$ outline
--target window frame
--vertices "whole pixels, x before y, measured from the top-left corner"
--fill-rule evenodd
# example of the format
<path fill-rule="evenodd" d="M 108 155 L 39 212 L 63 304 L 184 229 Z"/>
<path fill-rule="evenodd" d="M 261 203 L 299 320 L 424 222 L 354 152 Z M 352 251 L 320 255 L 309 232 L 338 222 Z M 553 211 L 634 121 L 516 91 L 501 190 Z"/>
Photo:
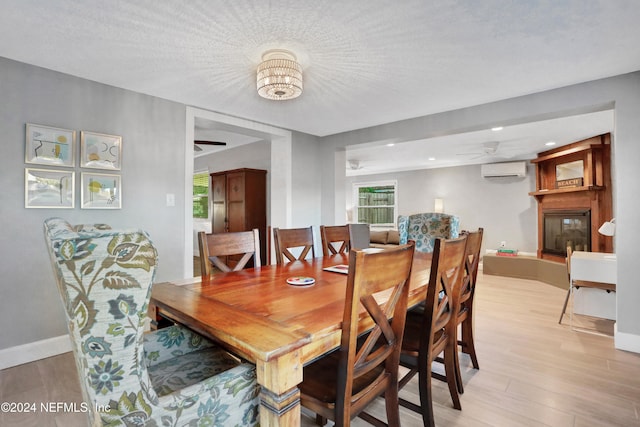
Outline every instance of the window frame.
<path fill-rule="evenodd" d="M 203 170 L 199 171 L 194 171 L 193 176 L 193 187 L 195 190 L 195 182 L 196 176 L 202 175 L 206 175 L 207 189 L 207 194 L 196 195 L 192 190 L 192 216 L 194 220 L 204 221 L 205 220 L 210 221 L 212 216 L 211 195 L 211 185 L 210 178 L 208 170 Z M 195 216 L 195 210 L 193 209 L 195 204 L 195 200 L 197 197 L 202 198 L 206 197 L 207 201 L 207 216 L 206 218 L 198 216 Z"/>
<path fill-rule="evenodd" d="M 384 207 L 393 207 L 393 223 L 384 223 L 370 224 L 371 228 L 390 229 L 397 229 L 398 203 L 398 184 L 397 180 L 381 180 L 379 181 L 361 182 L 352 184 L 352 198 L 354 215 L 354 222 L 358 222 L 359 214 L 359 209 L 363 207 L 377 208 Z M 389 205 L 369 206 L 360 206 L 359 201 L 360 188 L 369 187 L 387 187 L 392 185 L 394 193 L 394 202 L 393 206 Z"/>

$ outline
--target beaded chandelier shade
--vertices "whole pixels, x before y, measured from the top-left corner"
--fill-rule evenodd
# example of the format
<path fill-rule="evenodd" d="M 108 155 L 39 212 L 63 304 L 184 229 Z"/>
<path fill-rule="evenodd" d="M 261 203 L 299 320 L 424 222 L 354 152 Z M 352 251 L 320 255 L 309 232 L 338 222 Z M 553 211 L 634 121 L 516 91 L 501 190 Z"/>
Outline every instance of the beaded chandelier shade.
<path fill-rule="evenodd" d="M 262 58 L 263 62 L 258 66 L 257 73 L 257 88 L 259 95 L 265 98 L 275 100 L 285 100 L 297 98 L 303 91 L 302 75 L 302 69 L 299 63 L 296 62 L 296 57 L 291 52 L 284 50 L 272 50 L 265 53 Z"/>

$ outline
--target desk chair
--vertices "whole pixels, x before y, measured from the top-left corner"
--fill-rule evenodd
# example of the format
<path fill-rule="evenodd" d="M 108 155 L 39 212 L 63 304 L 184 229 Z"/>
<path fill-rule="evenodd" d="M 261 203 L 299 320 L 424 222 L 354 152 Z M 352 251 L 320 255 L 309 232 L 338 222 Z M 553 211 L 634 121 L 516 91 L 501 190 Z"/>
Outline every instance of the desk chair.
<path fill-rule="evenodd" d="M 349 228 L 346 224 L 342 226 L 320 226 L 320 230 L 323 252 L 323 256 L 327 256 L 336 254 L 340 254 L 348 252 L 350 248 L 350 239 Z"/>
<path fill-rule="evenodd" d="M 304 260 L 310 251 L 312 258 L 315 257 L 314 243 L 312 226 L 307 228 L 285 229 L 273 228 L 275 247 L 276 263 L 279 265 L 285 264 L 285 257 L 288 262 L 299 260 Z M 302 248 L 298 257 L 294 256 L 289 250 L 295 248 Z"/>
<path fill-rule="evenodd" d="M 457 298 L 458 290 L 462 284 L 464 276 L 467 235 L 454 239 L 446 240 L 439 238 L 435 240 L 428 288 L 423 310 L 413 310 L 408 312 L 406 322 L 400 361 L 400 365 L 409 368 L 409 372 L 400 380 L 399 388 L 403 388 L 415 375 L 419 373 L 419 384 L 420 406 L 403 398 L 398 401 L 401 405 L 422 415 L 424 426 L 434 427 L 431 380 L 432 376 L 432 363 L 440 354 L 444 352 L 445 377 L 455 410 L 461 408 L 456 380 L 457 370 L 455 365 L 457 350 L 457 317 L 453 314 L 459 311 Z"/>
<path fill-rule="evenodd" d="M 201 275 L 204 277 L 212 275 L 214 266 L 223 272 L 238 271 L 246 267 L 248 263 L 253 257 L 253 266 L 261 266 L 260 249 L 260 242 L 258 229 L 253 229 L 252 231 L 209 234 L 202 231 L 198 233 L 198 239 L 201 269 Z M 237 256 L 241 256 L 238 260 Z"/>
<path fill-rule="evenodd" d="M 158 261 L 156 249 L 146 233 L 140 230 L 113 230 L 105 224 L 73 226 L 59 218 L 50 218 L 44 222 L 45 238 L 64 308 L 84 401 L 90 409 L 87 413 L 90 426 L 153 425 L 194 425 L 219 423 L 255 426 L 258 422 L 258 393 L 255 366 L 244 363 L 211 342 L 185 328 L 176 325 L 144 334 L 147 311 Z"/>
<path fill-rule="evenodd" d="M 334 420 L 336 427 L 349 426 L 352 419 L 357 416 L 376 426 L 387 426 L 384 422 L 363 411 L 368 404 L 384 394 L 388 426 L 400 426 L 398 399 L 398 365 L 406 314 L 414 247 L 412 243 L 376 253 L 350 250 L 349 267 L 340 348 L 303 368 L 303 381 L 300 385 L 301 404 L 317 414 L 321 425 L 328 419 Z M 382 292 L 390 297 L 380 305 L 373 296 Z"/>
<path fill-rule="evenodd" d="M 600 289 L 605 291 L 608 293 L 612 292 L 616 292 L 616 284 L 578 280 L 571 280 L 571 261 L 572 249 L 569 245 L 567 248 L 567 255 L 566 260 L 567 272 L 569 280 L 569 288 L 566 294 L 562 310 L 558 323 L 561 324 L 563 317 L 566 312 L 566 310 L 569 298 L 572 292 L 572 288 L 579 289 L 580 287 L 587 288 Z"/>

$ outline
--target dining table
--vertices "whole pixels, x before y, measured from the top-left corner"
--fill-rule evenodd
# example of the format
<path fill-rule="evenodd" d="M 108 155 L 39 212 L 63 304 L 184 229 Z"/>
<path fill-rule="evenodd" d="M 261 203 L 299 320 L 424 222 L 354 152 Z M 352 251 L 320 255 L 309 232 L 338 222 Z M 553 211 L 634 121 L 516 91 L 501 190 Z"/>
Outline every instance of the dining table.
<path fill-rule="evenodd" d="M 183 325 L 208 338 L 256 366 L 257 381 L 260 386 L 260 426 L 299 426 L 301 421 L 300 394 L 298 387 L 303 378 L 303 366 L 339 347 L 348 273 L 324 270 L 336 266 L 349 266 L 349 253 L 291 262 L 283 265 L 268 265 L 231 272 L 153 284 L 149 307 L 149 313 L 153 323 L 166 319 Z M 409 308 L 425 300 L 431 262 L 431 253 L 415 252 L 410 282 Z M 314 283 L 289 284 L 287 280 L 294 282 L 296 278 L 313 278 Z M 371 326 L 362 321 L 362 331 Z"/>

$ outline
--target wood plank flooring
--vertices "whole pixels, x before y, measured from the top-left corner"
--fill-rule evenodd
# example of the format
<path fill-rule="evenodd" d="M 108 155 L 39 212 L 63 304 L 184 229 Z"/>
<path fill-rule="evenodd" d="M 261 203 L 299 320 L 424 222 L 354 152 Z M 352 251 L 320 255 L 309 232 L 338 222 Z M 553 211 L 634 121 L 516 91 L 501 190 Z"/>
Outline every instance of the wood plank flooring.
<path fill-rule="evenodd" d="M 436 424 L 440 426 L 500 426 L 511 427 L 528 426 L 579 427 L 606 426 L 623 427 L 640 426 L 640 355 L 614 349 L 612 338 L 571 330 L 568 315 L 560 326 L 557 322 L 565 294 L 563 290 L 540 282 L 480 274 L 476 300 L 476 340 L 480 371 L 472 370 L 469 358 L 462 354 L 461 363 L 466 391 L 461 397 L 462 411 L 453 409 L 446 385 L 434 379 L 434 408 Z M 39 361 L 0 371 L 0 402 L 82 402 L 73 357 L 68 353 Z M 0 426 L 74 427 L 87 425 L 83 413 L 44 413 L 38 412 L 30 414 L 14 414 L 0 413 Z M 406 427 L 422 426 L 421 417 L 401 407 L 402 424 Z M 415 379 L 402 390 L 403 397 L 418 402 Z M 312 415 L 303 410 L 301 425 L 307 427 L 315 425 Z M 384 419 L 384 405 L 376 401 L 370 411 Z M 612 323 L 599 321 L 591 324 L 611 333 Z M 352 424 L 356 426 L 368 425 L 357 418 Z M 588 327 L 591 320 L 582 318 L 583 326 Z"/>

